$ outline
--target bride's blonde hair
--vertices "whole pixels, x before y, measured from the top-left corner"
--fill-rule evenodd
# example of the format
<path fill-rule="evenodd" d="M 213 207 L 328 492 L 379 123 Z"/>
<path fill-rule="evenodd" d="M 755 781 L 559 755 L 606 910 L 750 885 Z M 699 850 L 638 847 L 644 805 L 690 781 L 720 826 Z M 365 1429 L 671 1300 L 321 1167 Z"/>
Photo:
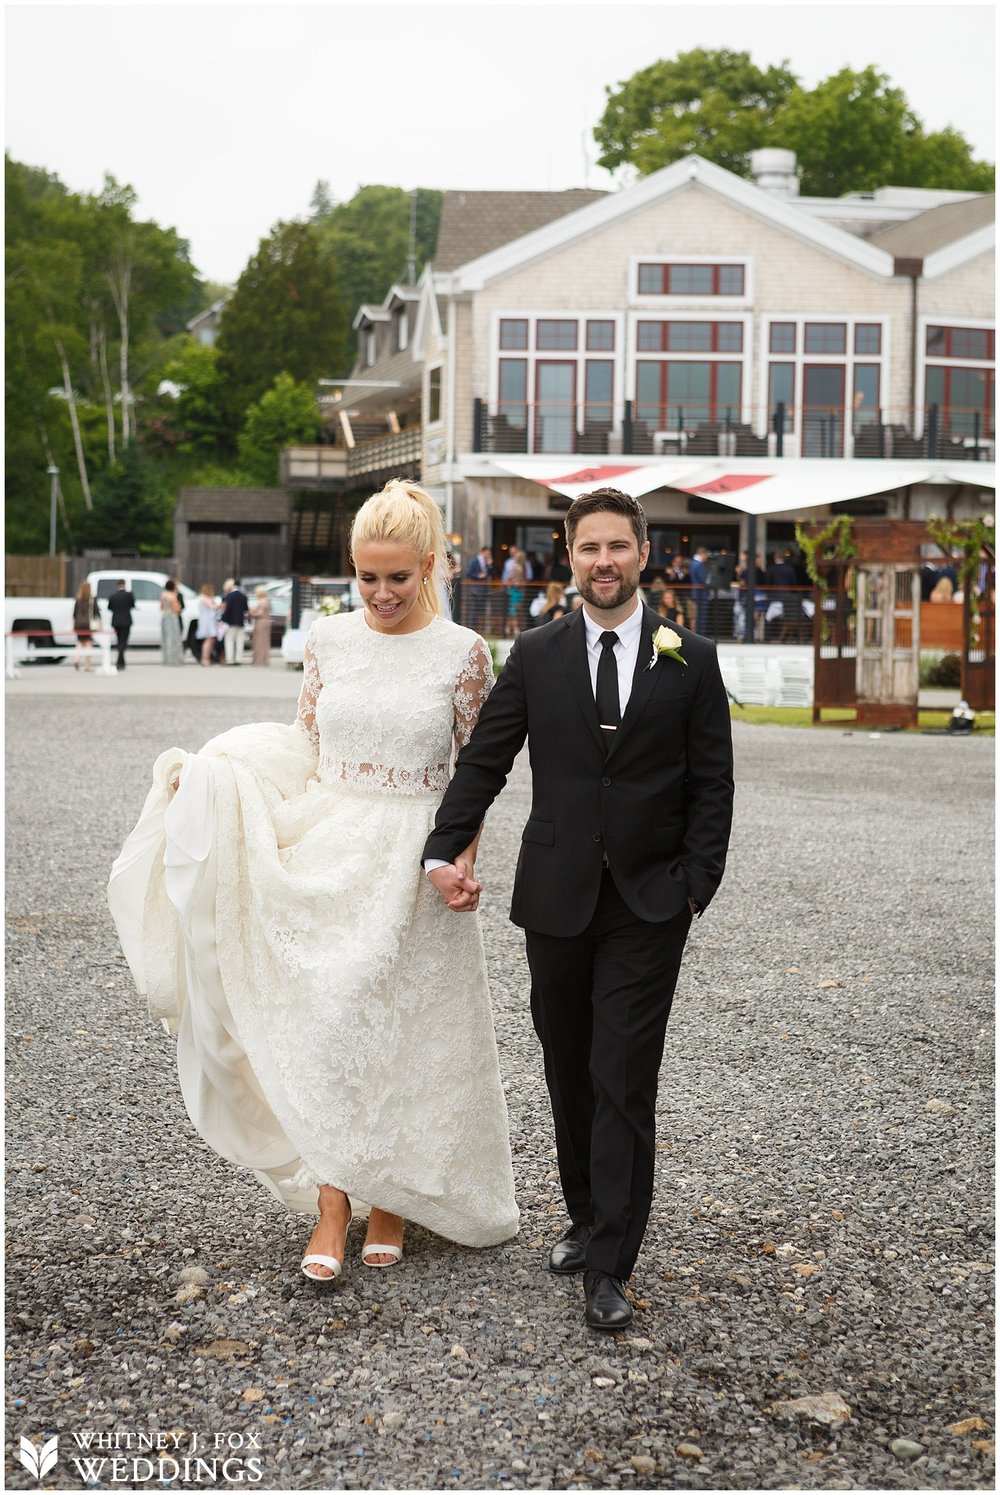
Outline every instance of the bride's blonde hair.
<path fill-rule="evenodd" d="M 443 614 L 442 589 L 447 593 L 449 578 L 447 563 L 448 546 L 440 509 L 435 501 L 417 485 L 402 479 L 392 479 L 377 493 L 368 499 L 357 512 L 351 528 L 350 547 L 352 558 L 357 545 L 372 542 L 387 541 L 412 549 L 423 563 L 429 555 L 434 554 L 434 567 L 421 584 L 421 599 L 426 607 L 437 615 Z"/>

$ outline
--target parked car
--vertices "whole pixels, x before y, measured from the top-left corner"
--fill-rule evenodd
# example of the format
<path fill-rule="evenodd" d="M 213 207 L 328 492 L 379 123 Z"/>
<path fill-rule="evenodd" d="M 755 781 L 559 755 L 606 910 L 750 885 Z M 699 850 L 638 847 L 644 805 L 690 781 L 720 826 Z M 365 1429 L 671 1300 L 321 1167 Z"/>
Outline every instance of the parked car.
<path fill-rule="evenodd" d="M 118 588 L 119 581 L 123 580 L 135 599 L 129 646 L 159 646 L 161 640 L 159 599 L 168 576 L 162 572 L 116 569 L 91 571 L 87 576 L 93 596 L 97 599 L 103 628 L 109 625 L 107 600 Z M 34 648 L 65 648 L 68 654 L 74 647 L 73 617 L 74 597 L 7 597 L 5 601 L 5 634 L 25 635 L 23 659 L 31 658 Z M 197 624 L 197 597 L 191 588 L 179 582 L 185 643 L 196 653 L 193 642 Z"/>

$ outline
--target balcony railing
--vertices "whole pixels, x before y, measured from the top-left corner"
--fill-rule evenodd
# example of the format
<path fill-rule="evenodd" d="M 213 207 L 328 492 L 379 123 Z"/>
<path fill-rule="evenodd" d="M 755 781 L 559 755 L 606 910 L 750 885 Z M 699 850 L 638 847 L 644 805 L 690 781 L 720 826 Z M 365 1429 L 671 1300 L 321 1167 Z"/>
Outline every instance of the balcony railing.
<path fill-rule="evenodd" d="M 473 403 L 473 451 L 489 454 L 643 455 L 647 456 L 867 458 L 958 461 L 994 459 L 994 423 L 992 413 L 952 406 L 867 410 L 846 407 L 777 405 L 767 408 L 738 408 L 701 405 L 651 406 L 625 400 L 620 418 L 610 407 L 579 403 L 506 404 L 500 409 L 477 397 Z"/>
<path fill-rule="evenodd" d="M 321 489 L 326 486 L 342 486 L 347 479 L 384 472 L 391 475 L 419 477 L 422 452 L 422 433 L 420 427 L 408 427 L 396 433 L 391 433 L 356 442 L 355 446 L 331 445 L 293 446 L 282 449 L 280 461 L 280 477 L 283 485 L 304 489 Z"/>

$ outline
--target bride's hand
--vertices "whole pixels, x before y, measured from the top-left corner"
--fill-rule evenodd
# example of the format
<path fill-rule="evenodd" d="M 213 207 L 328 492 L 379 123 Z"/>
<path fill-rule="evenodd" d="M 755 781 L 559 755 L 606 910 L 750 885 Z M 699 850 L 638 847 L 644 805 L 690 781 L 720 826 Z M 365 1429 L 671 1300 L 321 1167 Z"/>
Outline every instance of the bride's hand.
<path fill-rule="evenodd" d="M 462 859 L 457 863 L 435 868 L 426 875 L 440 893 L 447 907 L 456 912 L 473 911 L 478 905 L 481 884 L 468 874 L 469 864 Z"/>

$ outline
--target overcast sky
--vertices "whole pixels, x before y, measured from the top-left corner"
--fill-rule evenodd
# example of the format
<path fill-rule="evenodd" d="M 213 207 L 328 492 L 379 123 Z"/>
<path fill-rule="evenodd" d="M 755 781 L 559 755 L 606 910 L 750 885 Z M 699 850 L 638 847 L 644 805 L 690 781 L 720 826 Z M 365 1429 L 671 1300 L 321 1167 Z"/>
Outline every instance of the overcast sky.
<path fill-rule="evenodd" d="M 6 147 L 16 159 L 54 171 L 74 191 L 98 191 L 106 171 L 137 189 L 141 214 L 176 229 L 190 242 L 192 259 L 203 277 L 232 283 L 274 222 L 305 214 L 316 180 L 326 178 L 336 199 L 347 199 L 361 183 L 476 189 L 554 189 L 615 184 L 596 164 L 592 129 L 604 109 L 605 90 L 657 60 L 697 46 L 748 50 L 758 66 L 786 61 L 807 87 L 845 66 L 875 65 L 900 86 L 928 130 L 953 125 L 970 140 L 977 156 L 994 160 L 994 6 L 930 4 L 794 5 L 378 4 L 315 4 L 6 5 Z"/>

